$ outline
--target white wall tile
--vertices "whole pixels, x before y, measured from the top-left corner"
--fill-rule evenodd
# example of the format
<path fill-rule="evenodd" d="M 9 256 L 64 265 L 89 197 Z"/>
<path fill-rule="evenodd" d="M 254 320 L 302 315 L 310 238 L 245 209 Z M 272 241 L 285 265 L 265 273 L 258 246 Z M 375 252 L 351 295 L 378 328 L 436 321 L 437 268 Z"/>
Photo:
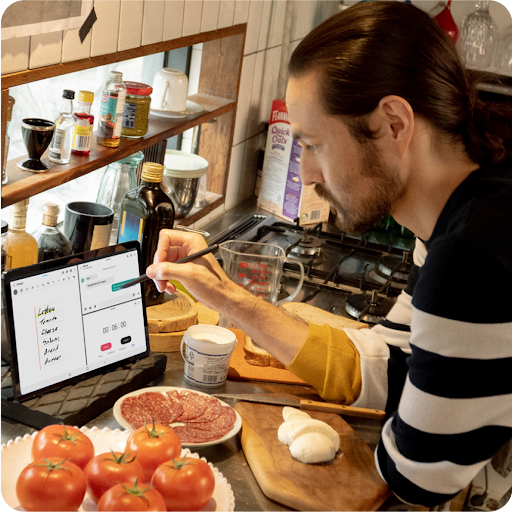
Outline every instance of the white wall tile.
<path fill-rule="evenodd" d="M 233 23 L 234 25 L 246 23 L 248 20 L 249 16 L 250 4 L 250 0 L 236 0 L 235 6 L 234 19 Z"/>
<path fill-rule="evenodd" d="M 29 69 L 32 69 L 41 67 L 60 63 L 62 54 L 62 31 L 61 31 L 44 34 L 40 34 L 36 36 L 31 36 L 29 58 Z"/>
<path fill-rule="evenodd" d="M 201 28 L 201 24 L 203 5 L 203 0 L 186 0 L 185 3 L 183 23 L 182 32 L 182 36 L 186 36 L 200 33 Z"/>
<path fill-rule="evenodd" d="M 144 10 L 142 32 L 142 45 L 157 43 L 162 41 L 165 4 L 165 0 L 144 0 Z"/>
<path fill-rule="evenodd" d="M 249 116 L 247 124 L 247 131 L 246 138 L 248 139 L 258 134 L 260 130 L 259 123 L 259 114 L 261 97 L 262 85 L 264 79 L 263 72 L 265 61 L 265 56 L 266 52 L 258 52 L 256 55 L 256 59 L 254 67 L 254 71 L 253 84 L 249 112 Z"/>
<path fill-rule="evenodd" d="M 120 17 L 118 41 L 118 51 L 141 47 L 142 30 L 144 10 L 144 0 L 131 0 L 127 2 L 123 0 L 120 5 Z"/>
<path fill-rule="evenodd" d="M 257 51 L 259 42 L 259 36 L 261 25 L 261 18 L 263 10 L 263 0 L 251 0 L 250 3 L 249 16 L 247 24 L 246 38 L 245 40 L 244 55 L 246 55 Z"/>
<path fill-rule="evenodd" d="M 206 0 L 203 4 L 203 8 L 201 22 L 201 32 L 216 30 L 218 22 L 220 5 L 220 0 Z"/>
<path fill-rule="evenodd" d="M 281 59 L 281 53 L 282 47 L 280 46 L 265 51 L 265 61 L 263 74 L 264 78 L 262 85 L 261 98 L 259 106 L 259 111 L 258 126 L 269 122 L 269 118 L 272 104 L 272 100 L 277 99 L 277 91 Z"/>
<path fill-rule="evenodd" d="M 254 71 L 256 59 L 256 54 L 252 54 L 247 56 L 243 57 L 242 69 L 241 74 L 238 100 L 235 126 L 233 138 L 233 145 L 237 145 L 246 139 L 248 122 L 251 103 L 253 82 L 254 80 Z"/>
<path fill-rule="evenodd" d="M 28 70 L 30 43 L 30 36 L 25 37 L 5 40 L 1 42 L 1 73 L 5 74 Z"/>
<path fill-rule="evenodd" d="M 268 46 L 269 33 L 273 1 L 265 0 L 267 1 L 263 1 L 263 6 L 261 16 L 260 30 L 258 44 L 258 51 L 266 49 Z"/>
<path fill-rule="evenodd" d="M 313 0 L 302 0 L 293 2 L 293 14 L 291 30 L 291 40 L 293 41 L 304 38 L 314 27 L 317 5 L 317 1 Z"/>
<path fill-rule="evenodd" d="M 92 37 L 90 31 L 82 43 L 79 36 L 79 29 L 71 29 L 69 30 L 64 30 L 63 34 L 62 53 L 61 62 L 66 62 L 88 58 L 90 55 L 91 41 Z"/>
<path fill-rule="evenodd" d="M 120 0 L 95 0 L 94 5 L 97 19 L 92 28 L 91 57 L 116 52 L 117 50 L 119 24 Z"/>
<path fill-rule="evenodd" d="M 184 10 L 185 0 L 165 0 L 163 35 L 163 41 L 180 38 L 182 34 L 182 30 Z"/>
<path fill-rule="evenodd" d="M 235 3 L 236 4 L 235 0 L 221 0 L 219 13 L 218 24 L 217 28 L 224 28 L 232 26 L 234 23 Z"/>
<path fill-rule="evenodd" d="M 231 154 L 230 167 L 224 205 L 225 205 L 226 211 L 236 205 L 239 201 L 241 179 L 243 170 L 245 151 L 245 141 L 240 144 L 236 145 L 232 148 Z"/>
<path fill-rule="evenodd" d="M 245 144 L 245 150 L 243 168 L 241 177 L 239 198 L 239 202 L 243 201 L 254 195 L 255 184 L 257 172 L 257 162 L 259 146 L 259 133 L 258 135 L 247 140 Z"/>
<path fill-rule="evenodd" d="M 283 37 L 283 33 L 286 11 L 286 6 L 287 2 L 279 0 L 274 0 L 272 3 L 273 6 L 271 18 L 271 22 L 268 47 L 270 48 L 282 44 Z"/>

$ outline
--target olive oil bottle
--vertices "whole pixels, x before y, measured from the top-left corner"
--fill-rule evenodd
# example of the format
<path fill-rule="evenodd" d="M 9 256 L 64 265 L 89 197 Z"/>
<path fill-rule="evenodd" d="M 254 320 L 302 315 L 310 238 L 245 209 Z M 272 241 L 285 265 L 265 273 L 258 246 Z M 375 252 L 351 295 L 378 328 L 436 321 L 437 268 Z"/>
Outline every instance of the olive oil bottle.
<path fill-rule="evenodd" d="M 126 193 L 121 201 L 120 212 L 120 223 L 118 237 L 118 243 L 134 240 L 138 240 L 141 246 L 144 268 L 152 264 L 158 241 L 160 229 L 172 229 L 175 216 L 175 209 L 171 200 L 161 188 L 162 177 L 164 168 L 161 164 L 146 161 L 143 165 L 140 185 Z M 159 293 L 152 280 L 144 283 L 144 291 L 147 307 L 163 301 L 164 294 Z"/>

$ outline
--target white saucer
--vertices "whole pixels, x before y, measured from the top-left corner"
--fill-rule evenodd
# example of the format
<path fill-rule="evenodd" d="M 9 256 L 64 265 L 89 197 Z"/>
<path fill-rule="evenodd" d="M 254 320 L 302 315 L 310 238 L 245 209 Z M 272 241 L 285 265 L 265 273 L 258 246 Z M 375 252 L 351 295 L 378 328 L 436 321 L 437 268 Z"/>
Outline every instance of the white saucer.
<path fill-rule="evenodd" d="M 150 113 L 155 116 L 159 117 L 172 118 L 182 118 L 188 115 L 192 114 L 196 114 L 201 112 L 204 110 L 202 106 L 198 104 L 188 100 L 187 99 L 186 108 L 184 111 L 177 112 L 175 111 L 162 110 L 150 108 Z"/>

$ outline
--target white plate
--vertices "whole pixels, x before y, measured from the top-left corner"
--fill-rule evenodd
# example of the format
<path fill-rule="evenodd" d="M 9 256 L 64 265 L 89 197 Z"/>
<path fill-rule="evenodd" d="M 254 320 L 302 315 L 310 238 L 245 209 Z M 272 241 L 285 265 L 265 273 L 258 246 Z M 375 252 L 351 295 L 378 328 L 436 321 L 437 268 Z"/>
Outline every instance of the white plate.
<path fill-rule="evenodd" d="M 203 111 L 203 107 L 197 103 L 187 100 L 186 105 L 186 109 L 183 111 L 174 111 L 162 110 L 150 108 L 150 113 L 158 117 L 173 118 L 182 118 L 187 115 L 199 113 Z"/>
<path fill-rule="evenodd" d="M 211 395 L 198 391 L 185 388 L 159 386 L 161 387 L 153 387 L 143 388 L 129 393 L 118 399 L 114 405 L 113 410 L 114 417 L 120 425 L 129 431 L 134 430 L 124 419 L 121 414 L 121 404 L 124 399 L 131 396 L 136 396 L 143 393 L 150 392 L 160 392 L 162 393 L 173 390 L 191 392 L 211 398 Z M 231 431 L 221 438 L 213 441 L 197 443 L 182 442 L 182 446 L 197 448 L 211 446 L 222 443 L 236 435 L 240 430 L 242 426 L 242 420 L 237 411 L 234 411 L 236 415 L 235 423 Z M 184 425 L 184 423 L 175 422 L 171 425 Z M 229 405 L 219 400 L 223 406 L 230 407 Z"/>
<path fill-rule="evenodd" d="M 24 510 L 19 504 L 15 489 L 17 479 L 23 468 L 31 462 L 31 447 L 37 432 L 34 432 L 1 445 L 1 464 L 2 468 L 1 481 L 1 489 L 2 497 L 9 506 L 17 510 Z M 79 429 L 92 440 L 95 450 L 95 455 L 106 453 L 111 450 L 123 452 L 130 431 L 112 430 L 105 428 L 101 430 L 96 427 L 89 428 L 83 427 Z M 203 510 L 208 511 L 234 511 L 234 496 L 231 486 L 219 470 L 208 462 L 208 464 L 214 473 L 215 481 L 215 488 L 212 498 Z M 86 494 L 79 511 L 96 511 L 97 507 L 91 498 Z M 197 453 L 191 453 L 189 449 L 183 449 L 181 455 L 196 458 L 200 458 Z M 203 461 L 207 462 L 205 458 L 201 457 Z"/>

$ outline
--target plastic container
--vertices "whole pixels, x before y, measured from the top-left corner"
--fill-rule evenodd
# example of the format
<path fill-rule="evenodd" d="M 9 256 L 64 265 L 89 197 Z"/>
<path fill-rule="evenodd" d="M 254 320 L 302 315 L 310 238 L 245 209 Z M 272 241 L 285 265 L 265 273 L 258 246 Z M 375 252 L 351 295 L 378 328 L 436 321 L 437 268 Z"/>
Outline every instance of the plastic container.
<path fill-rule="evenodd" d="M 186 216 L 194 206 L 201 178 L 205 175 L 208 169 L 208 162 L 200 156 L 176 150 L 167 150 L 164 161 L 164 167 L 163 184 L 167 193 L 172 199 L 175 206 L 176 218 L 181 218 Z"/>
<path fill-rule="evenodd" d="M 148 129 L 149 116 L 151 99 L 150 95 L 153 90 L 151 86 L 142 83 L 125 81 L 124 83 L 126 87 L 126 97 L 124 109 L 123 121 L 121 135 L 130 138 L 139 138 L 143 136 L 147 133 Z"/>

